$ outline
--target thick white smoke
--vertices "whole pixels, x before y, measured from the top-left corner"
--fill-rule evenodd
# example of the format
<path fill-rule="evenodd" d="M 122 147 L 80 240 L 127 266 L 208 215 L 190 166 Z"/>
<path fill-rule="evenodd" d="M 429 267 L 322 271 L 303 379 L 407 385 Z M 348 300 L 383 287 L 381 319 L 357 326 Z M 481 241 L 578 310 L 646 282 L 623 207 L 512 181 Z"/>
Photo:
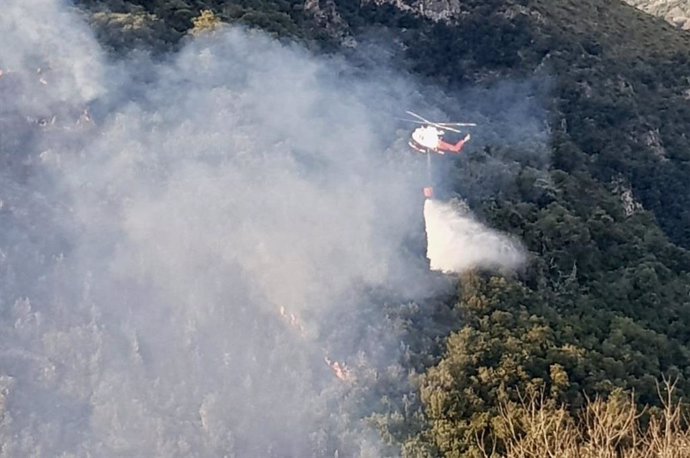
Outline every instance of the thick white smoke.
<path fill-rule="evenodd" d="M 400 77 L 353 78 L 347 65 L 335 59 L 317 59 L 298 47 L 279 43 L 262 34 L 235 29 L 189 44 L 167 62 L 108 63 L 83 23 L 58 0 L 8 0 L 0 17 L 0 69 L 0 202 L 0 409 L 2 456 L 334 456 L 381 455 L 375 436 L 358 420 L 367 404 L 350 393 L 351 381 L 338 379 L 326 362 L 341 361 L 355 373 L 358 366 L 374 372 L 396 374 L 399 342 L 369 292 L 384 288 L 408 299 L 431 291 L 424 258 L 405 249 L 418 230 L 424 161 L 404 160 L 406 151 L 390 148 L 397 135 L 394 117 L 413 105 L 414 86 Z"/>
<path fill-rule="evenodd" d="M 387 329 L 383 314 L 366 323 L 357 311 L 370 306 L 365 288 L 424 289 L 423 265 L 401 249 L 418 221 L 416 170 L 385 151 L 394 135 L 393 123 L 379 122 L 390 109 L 401 110 L 407 87 L 403 81 L 357 81 L 337 75 L 348 70 L 341 62 L 316 60 L 300 48 L 282 45 L 259 33 L 236 29 L 189 45 L 170 62 L 146 67 L 108 64 L 81 23 L 53 1 L 16 1 L 3 10 L 0 34 L 13 44 L 0 50 L 3 160 L 8 164 L 2 184 L 2 349 L 3 427 L 0 432 L 4 456 L 317 456 L 381 454 L 374 437 L 344 400 L 352 381 L 346 376 L 364 362 L 379 372 L 395 366 L 398 343 Z"/>
<path fill-rule="evenodd" d="M 430 269 L 448 273 L 460 273 L 474 268 L 505 269 L 514 269 L 520 266 L 525 260 L 525 252 L 517 243 L 506 236 L 490 229 L 472 219 L 468 212 L 457 206 L 431 199 L 427 199 L 424 204 L 424 216 L 426 225 L 427 241 L 427 257 L 430 262 Z"/>

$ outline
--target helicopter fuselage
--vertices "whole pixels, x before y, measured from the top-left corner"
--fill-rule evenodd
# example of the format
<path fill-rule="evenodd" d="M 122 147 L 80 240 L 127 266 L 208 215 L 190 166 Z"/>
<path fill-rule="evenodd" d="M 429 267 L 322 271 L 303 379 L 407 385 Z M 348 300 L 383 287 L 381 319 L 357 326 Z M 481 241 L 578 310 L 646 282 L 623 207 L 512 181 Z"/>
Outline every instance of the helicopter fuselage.
<path fill-rule="evenodd" d="M 416 129 L 412 132 L 411 138 L 408 144 L 417 151 L 425 154 L 432 153 L 443 154 L 447 153 L 456 154 L 460 153 L 464 145 L 469 139 L 469 135 L 455 144 L 445 142 L 442 136 L 445 132 L 433 126 L 424 126 Z"/>

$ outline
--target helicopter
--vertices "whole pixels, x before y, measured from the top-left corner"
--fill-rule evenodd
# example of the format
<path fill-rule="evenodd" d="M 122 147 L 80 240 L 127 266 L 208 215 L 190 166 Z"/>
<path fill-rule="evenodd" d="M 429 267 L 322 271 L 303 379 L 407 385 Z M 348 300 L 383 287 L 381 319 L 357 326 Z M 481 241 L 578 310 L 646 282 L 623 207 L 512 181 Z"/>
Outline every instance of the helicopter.
<path fill-rule="evenodd" d="M 424 154 L 434 153 L 443 155 L 447 153 L 450 154 L 459 154 L 462 150 L 465 144 L 469 141 L 471 137 L 469 133 L 462 139 L 456 143 L 449 143 L 444 140 L 443 136 L 446 131 L 461 133 L 461 131 L 455 127 L 476 126 L 476 123 L 438 123 L 430 121 L 417 114 L 407 110 L 406 113 L 416 118 L 417 120 L 405 119 L 405 121 L 421 124 L 423 125 L 414 130 L 408 143 L 413 148 L 417 151 Z"/>

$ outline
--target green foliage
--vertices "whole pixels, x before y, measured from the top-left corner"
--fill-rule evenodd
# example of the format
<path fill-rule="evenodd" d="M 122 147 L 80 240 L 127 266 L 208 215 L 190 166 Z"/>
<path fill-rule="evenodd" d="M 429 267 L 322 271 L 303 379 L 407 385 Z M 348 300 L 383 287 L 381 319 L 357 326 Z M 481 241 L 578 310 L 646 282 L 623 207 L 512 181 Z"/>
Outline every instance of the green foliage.
<path fill-rule="evenodd" d="M 213 28 L 221 23 L 238 23 L 253 27 L 259 27 L 279 37 L 308 37 L 317 35 L 319 31 L 315 27 L 303 13 L 303 4 L 295 0 L 240 0 L 236 2 L 229 2 L 222 0 L 203 1 L 199 0 L 78 0 L 78 3 L 91 12 L 91 21 L 94 25 L 100 40 L 115 53 L 126 52 L 136 47 L 144 47 L 159 53 L 176 49 L 181 39 L 187 34 L 196 34 L 203 29 Z"/>

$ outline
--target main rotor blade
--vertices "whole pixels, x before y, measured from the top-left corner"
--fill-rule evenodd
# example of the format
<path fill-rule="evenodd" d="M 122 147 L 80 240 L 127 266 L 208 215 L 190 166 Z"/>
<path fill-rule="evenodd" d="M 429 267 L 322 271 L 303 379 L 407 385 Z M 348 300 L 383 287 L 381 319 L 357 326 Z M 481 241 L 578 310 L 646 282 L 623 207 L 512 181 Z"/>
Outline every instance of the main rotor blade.
<path fill-rule="evenodd" d="M 438 125 L 447 126 L 471 126 L 469 127 L 477 126 L 477 124 L 475 123 L 438 123 Z"/>
<path fill-rule="evenodd" d="M 457 129 L 455 129 L 451 127 L 435 123 L 431 123 L 431 125 L 432 125 L 441 129 L 441 130 L 445 130 L 454 132 L 461 133 L 461 131 Z"/>
<path fill-rule="evenodd" d="M 461 131 L 449 126 L 449 125 L 442 124 L 430 122 L 428 121 L 424 122 L 415 120 L 413 120 L 398 118 L 399 119 L 403 121 L 420 124 L 425 125 L 433 126 L 438 128 L 442 130 L 450 131 L 454 132 L 461 133 Z"/>
<path fill-rule="evenodd" d="M 412 116 L 417 118 L 427 123 L 431 123 L 431 122 L 419 115 L 415 113 L 410 111 L 406 111 L 406 113 L 412 115 Z"/>
<path fill-rule="evenodd" d="M 395 118 L 402 121 L 403 121 L 420 124 L 429 124 L 428 122 L 424 122 L 416 120 L 413 120 L 401 118 Z"/>
<path fill-rule="evenodd" d="M 415 113 L 410 111 L 406 111 L 406 113 L 411 115 L 425 122 L 426 123 L 433 125 L 442 126 L 464 126 L 473 127 L 477 125 L 476 123 L 450 123 L 452 122 L 444 123 L 437 123 L 430 121 Z"/>

